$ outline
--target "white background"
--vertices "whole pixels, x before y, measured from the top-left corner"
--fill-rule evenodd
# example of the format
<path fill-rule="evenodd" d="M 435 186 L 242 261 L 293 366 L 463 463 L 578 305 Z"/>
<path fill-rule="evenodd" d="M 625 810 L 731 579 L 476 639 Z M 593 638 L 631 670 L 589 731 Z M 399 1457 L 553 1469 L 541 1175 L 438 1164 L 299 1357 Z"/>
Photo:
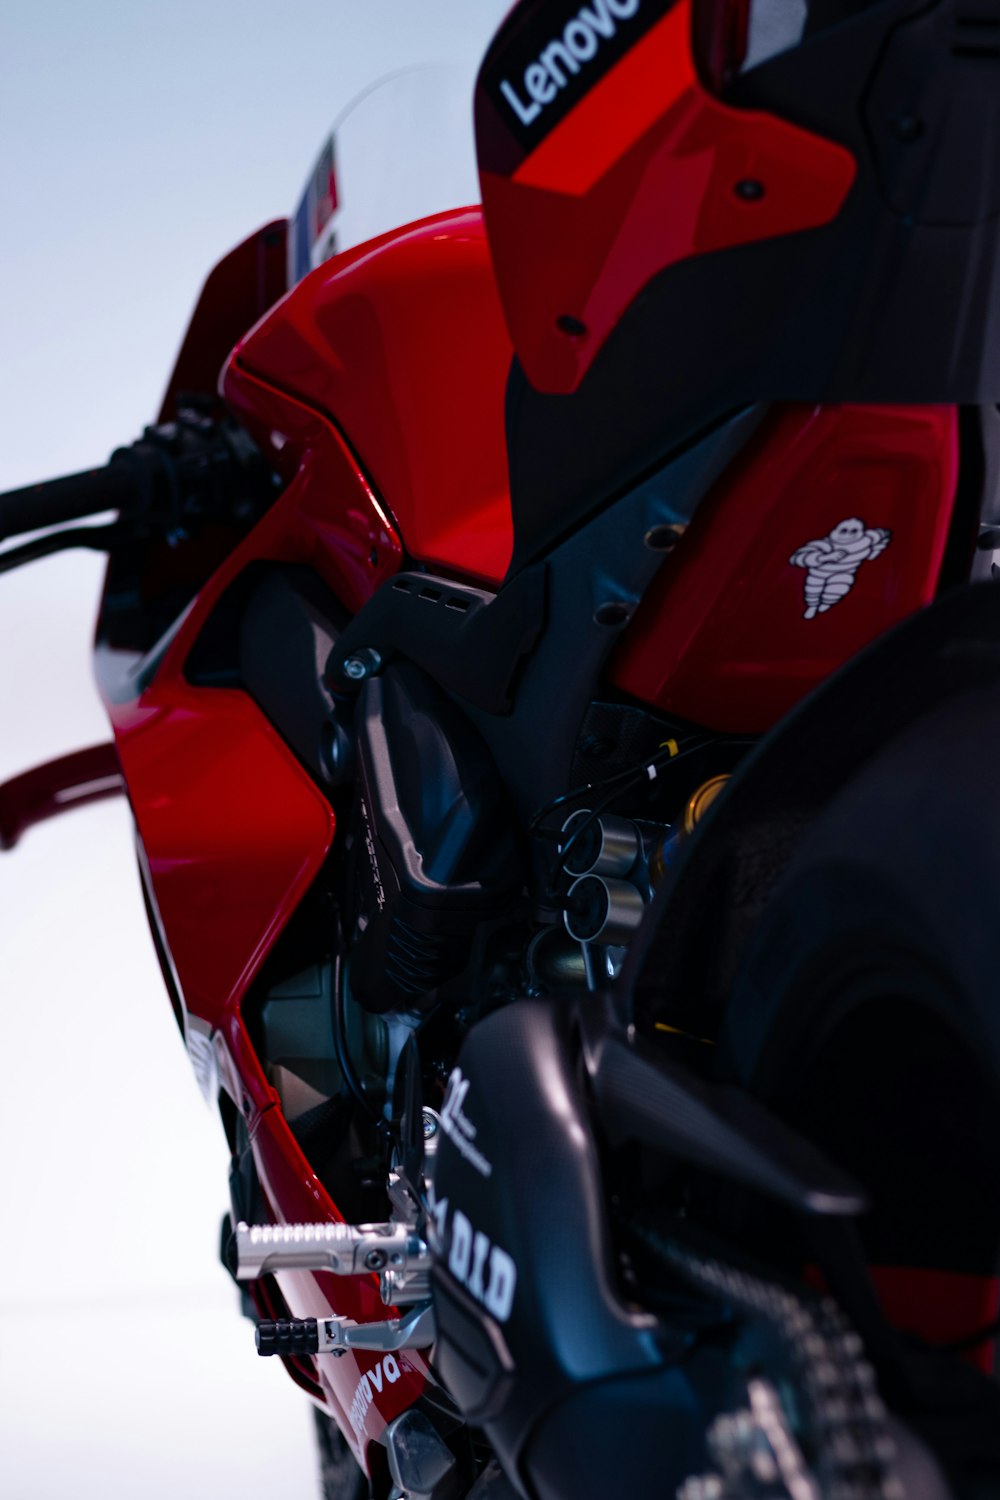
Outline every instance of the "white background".
<path fill-rule="evenodd" d="M 259 1361 L 216 1252 L 228 1167 L 220 1126 L 201 1101 L 183 1053 L 145 928 L 125 804 L 111 802 L 35 829 L 0 864 L 0 1485 L 5 1500 L 307 1497 L 316 1495 L 309 1406 L 274 1363 Z M 0 0 L 0 490 L 98 463 L 153 418 L 190 309 L 210 265 L 262 221 L 290 212 L 331 121 L 356 92 L 381 74 L 416 61 L 454 60 L 472 74 L 506 0 L 331 0 L 277 5 L 255 0 Z M 107 735 L 90 673 L 89 641 L 102 566 L 81 552 L 0 577 L 0 778 Z"/>

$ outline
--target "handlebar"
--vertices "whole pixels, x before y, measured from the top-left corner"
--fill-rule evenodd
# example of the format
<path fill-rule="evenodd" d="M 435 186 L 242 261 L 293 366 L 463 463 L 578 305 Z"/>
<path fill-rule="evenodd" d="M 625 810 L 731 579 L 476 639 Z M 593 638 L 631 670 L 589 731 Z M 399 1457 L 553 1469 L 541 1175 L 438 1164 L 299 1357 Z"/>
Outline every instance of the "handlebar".
<path fill-rule="evenodd" d="M 138 508 L 143 492 L 142 477 L 128 452 L 114 455 L 107 465 L 0 494 L 0 541 L 16 535 L 60 525 L 109 510 L 130 514 Z"/>
<path fill-rule="evenodd" d="M 227 418 L 219 421 L 185 410 L 175 422 L 147 428 L 138 441 L 113 453 L 107 465 L 0 494 L 0 543 L 20 534 L 56 528 L 108 511 L 118 512 L 121 523 L 112 528 L 84 527 L 47 536 L 0 553 L 0 572 L 67 545 L 103 547 L 115 544 L 131 523 L 178 536 L 207 519 L 228 520 L 248 529 L 275 497 L 274 480 L 249 437 Z"/>

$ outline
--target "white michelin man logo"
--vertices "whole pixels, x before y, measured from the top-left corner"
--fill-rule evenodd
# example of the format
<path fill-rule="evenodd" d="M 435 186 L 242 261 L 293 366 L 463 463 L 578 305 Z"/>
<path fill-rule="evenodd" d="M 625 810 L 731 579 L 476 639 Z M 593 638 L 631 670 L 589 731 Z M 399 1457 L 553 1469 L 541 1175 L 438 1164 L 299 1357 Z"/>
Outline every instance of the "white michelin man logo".
<path fill-rule="evenodd" d="M 863 563 L 873 559 L 886 549 L 891 539 L 891 531 L 883 528 L 867 528 L 861 519 L 851 518 L 841 522 L 824 538 L 808 542 L 790 557 L 791 564 L 807 570 L 804 588 L 806 620 L 827 611 L 845 597 L 852 587 L 858 570 Z"/>

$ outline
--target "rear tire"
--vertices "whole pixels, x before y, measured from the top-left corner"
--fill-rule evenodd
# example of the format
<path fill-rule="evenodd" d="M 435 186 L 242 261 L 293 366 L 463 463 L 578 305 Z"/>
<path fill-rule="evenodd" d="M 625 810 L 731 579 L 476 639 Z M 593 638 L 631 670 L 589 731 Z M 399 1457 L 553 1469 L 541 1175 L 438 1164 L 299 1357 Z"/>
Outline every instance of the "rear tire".
<path fill-rule="evenodd" d="M 758 922 L 724 1014 L 719 1051 L 721 1071 L 764 1101 L 858 1178 L 870 1194 L 871 1210 L 858 1224 L 867 1264 L 882 1268 L 891 1295 L 901 1276 L 930 1272 L 953 1279 L 928 1281 L 929 1296 L 912 1304 L 926 1343 L 943 1346 L 990 1323 L 1000 1250 L 1000 693 L 989 690 L 965 694 L 926 718 L 868 762 L 809 829 Z M 994 1387 L 951 1355 L 936 1355 L 930 1404 L 913 1426 L 931 1440 L 959 1493 L 995 1485 L 1000 1471 L 1000 1408 Z M 937 1421 L 946 1387 L 950 1388 L 952 1428 Z M 957 1287 L 974 1295 L 948 1321 Z"/>
<path fill-rule="evenodd" d="M 955 1225 L 964 1223 L 963 1240 L 991 1246 L 981 1269 L 995 1268 L 1000 1233 L 1000 694 L 970 694 L 931 716 L 868 764 L 810 829 L 759 922 L 724 1018 L 721 1055 L 741 1083 L 804 1126 L 871 1189 L 878 1234 L 901 1250 L 904 1236 L 930 1234 L 929 1205 L 949 1220 L 948 1241 L 955 1250 Z"/>

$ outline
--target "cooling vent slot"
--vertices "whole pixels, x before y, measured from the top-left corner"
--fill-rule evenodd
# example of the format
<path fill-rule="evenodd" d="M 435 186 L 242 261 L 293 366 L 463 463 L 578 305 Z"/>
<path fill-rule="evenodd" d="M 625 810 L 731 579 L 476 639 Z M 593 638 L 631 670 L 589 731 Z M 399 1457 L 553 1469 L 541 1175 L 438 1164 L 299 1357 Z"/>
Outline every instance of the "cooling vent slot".
<path fill-rule="evenodd" d="M 434 604 L 441 604 L 446 608 L 466 613 L 478 599 L 451 592 L 447 589 L 432 584 L 422 585 L 419 580 L 405 575 L 392 580 L 392 589 Z"/>

